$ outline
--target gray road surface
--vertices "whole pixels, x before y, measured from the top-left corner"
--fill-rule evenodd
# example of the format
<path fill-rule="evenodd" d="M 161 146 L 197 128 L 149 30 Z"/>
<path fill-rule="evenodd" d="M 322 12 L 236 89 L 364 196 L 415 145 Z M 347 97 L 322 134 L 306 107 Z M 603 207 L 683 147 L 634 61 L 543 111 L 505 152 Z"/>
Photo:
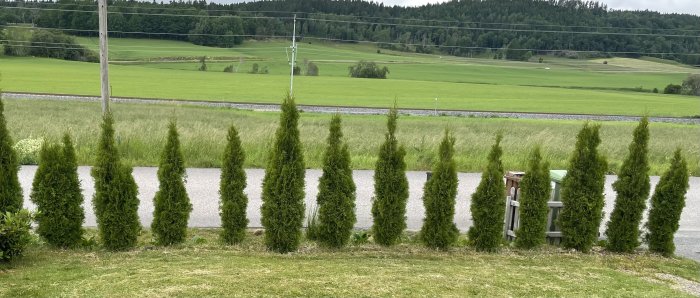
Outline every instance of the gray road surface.
<path fill-rule="evenodd" d="M 220 221 L 218 213 L 218 194 L 220 169 L 209 169 L 189 168 L 187 172 L 187 188 L 193 207 L 189 222 L 190 227 L 220 227 Z M 687 194 L 686 206 L 682 215 L 679 231 L 676 235 L 677 254 L 700 261 L 700 207 L 700 177 L 691 177 L 691 187 Z M 133 170 L 134 177 L 139 187 L 139 216 L 144 227 L 149 227 L 152 220 L 153 206 L 152 200 L 158 187 L 157 168 L 149 167 L 138 167 Z M 366 229 L 372 225 L 371 208 L 371 198 L 373 194 L 373 171 L 359 170 L 353 174 L 357 188 L 356 210 L 357 218 L 356 228 Z M 423 185 L 426 180 L 425 172 L 407 172 L 410 191 L 407 209 L 407 225 L 409 230 L 419 230 L 422 224 L 424 209 L 421 199 Z M 469 198 L 476 188 L 480 179 L 480 173 L 459 173 L 459 188 L 455 220 L 458 228 L 465 232 L 472 224 L 469 212 Z M 248 169 L 246 194 L 250 197 L 247 212 L 251 227 L 260 227 L 261 185 L 264 173 L 263 169 Z M 79 173 L 85 198 L 86 226 L 95 227 L 96 223 L 91 200 L 94 193 L 93 182 L 89 167 L 79 167 Z M 320 170 L 307 170 L 306 181 L 306 202 L 307 210 L 314 208 Z M 20 181 L 24 191 L 26 207 L 32 210 L 36 207 L 28 200 L 32 180 L 36 171 L 36 166 L 23 166 L 20 171 Z M 611 186 L 616 176 L 608 176 L 606 180 L 606 191 L 605 222 L 612 210 L 614 202 L 614 192 Z M 652 177 L 652 187 L 658 183 L 659 177 Z M 604 230 L 604 225 L 601 225 L 601 234 Z"/>

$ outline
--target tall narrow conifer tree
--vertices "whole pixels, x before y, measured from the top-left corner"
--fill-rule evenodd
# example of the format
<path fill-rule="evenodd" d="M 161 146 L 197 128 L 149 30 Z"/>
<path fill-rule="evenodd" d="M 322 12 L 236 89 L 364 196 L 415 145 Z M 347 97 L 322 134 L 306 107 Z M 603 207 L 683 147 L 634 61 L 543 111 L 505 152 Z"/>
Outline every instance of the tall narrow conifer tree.
<path fill-rule="evenodd" d="M 395 134 L 397 125 L 398 111 L 395 105 L 389 112 L 387 123 L 388 131 L 385 135 L 385 140 L 380 149 L 378 158 L 375 169 L 374 178 L 375 195 L 373 199 L 372 209 L 373 221 L 373 233 L 374 239 L 378 244 L 386 246 L 392 245 L 398 242 L 406 226 L 405 220 L 406 206 L 408 195 L 408 181 L 405 173 L 406 167 L 404 157 L 406 153 L 404 148 L 398 144 Z"/>
<path fill-rule="evenodd" d="M 269 250 L 284 253 L 295 251 L 300 243 L 305 207 L 304 199 L 305 171 L 301 143 L 299 139 L 298 121 L 299 115 L 294 99 L 288 95 L 281 104 L 280 123 L 276 133 L 276 138 L 268 159 L 268 163 L 263 181 L 262 204 L 261 208 L 262 224 L 265 229 L 265 244 Z"/>
<path fill-rule="evenodd" d="M 243 167 L 245 156 L 238 133 L 234 126 L 230 126 L 228 133 L 228 142 L 224 152 L 223 164 L 221 172 L 220 189 L 220 213 L 223 229 L 221 235 L 222 240 L 228 244 L 233 244 L 240 243 L 245 237 L 245 233 L 248 223 L 246 216 L 246 210 L 248 201 L 248 197 L 244 192 L 246 185 L 246 174 Z"/>
<path fill-rule="evenodd" d="M 455 206 L 455 201 L 457 193 L 458 179 L 455 162 L 453 161 L 455 139 L 446 129 L 444 137 L 440 145 L 439 150 L 438 162 L 433 168 L 432 174 L 431 178 L 427 181 L 424 187 L 423 203 L 425 207 L 426 214 L 420 234 L 421 239 L 425 245 L 432 248 L 445 249 L 456 242 L 459 232 L 454 222 Z"/>
<path fill-rule="evenodd" d="M 186 171 L 183 158 L 180 149 L 180 144 L 176 124 L 172 121 L 169 125 L 167 141 L 164 149 L 162 153 L 158 171 L 159 189 L 154 198 L 154 206 L 153 221 L 151 225 L 152 230 L 158 243 L 164 245 L 169 245 L 181 243 L 185 240 L 187 232 L 187 226 L 189 217 L 192 207 L 185 186 L 185 181 Z"/>
<path fill-rule="evenodd" d="M 640 244 L 639 240 L 640 234 L 639 227 L 650 191 L 650 184 L 648 158 L 648 143 L 649 137 L 648 120 L 645 116 L 634 131 L 633 140 L 629 147 L 629 152 L 621 168 L 618 178 L 613 187 L 617 194 L 614 208 L 607 226 L 606 235 L 608 239 L 607 249 L 616 252 L 633 252 Z"/>
<path fill-rule="evenodd" d="M 498 133 L 495 143 L 492 148 L 488 158 L 488 163 L 487 167 L 482 174 L 481 181 L 472 197 L 470 210 L 472 215 L 473 225 L 468 232 L 469 240 L 478 251 L 494 251 L 499 248 L 503 238 L 504 219 L 505 207 L 505 192 L 504 171 L 501 159 L 503 152 L 500 146 L 502 136 Z"/>

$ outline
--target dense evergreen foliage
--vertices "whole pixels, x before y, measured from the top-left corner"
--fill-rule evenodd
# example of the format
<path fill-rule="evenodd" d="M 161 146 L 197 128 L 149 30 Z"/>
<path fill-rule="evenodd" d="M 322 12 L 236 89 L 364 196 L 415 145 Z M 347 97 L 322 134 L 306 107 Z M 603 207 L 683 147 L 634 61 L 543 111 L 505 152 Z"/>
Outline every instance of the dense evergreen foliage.
<path fill-rule="evenodd" d="M 354 65 L 349 67 L 349 75 L 354 78 L 371 78 L 386 79 L 386 75 L 390 72 L 386 66 L 380 68 L 375 62 L 361 61 Z"/>
<path fill-rule="evenodd" d="M 356 219 L 355 210 L 355 186 L 352 175 L 351 162 L 348 145 L 343 142 L 340 115 L 336 114 L 332 118 L 327 141 L 328 145 L 324 154 L 323 173 L 319 180 L 319 192 L 317 197 L 318 211 L 318 239 L 323 245 L 336 248 L 344 246 L 348 243 Z"/>
<path fill-rule="evenodd" d="M 404 159 L 406 152 L 404 148 L 398 144 L 395 134 L 397 125 L 398 113 L 396 106 L 389 110 L 387 125 L 388 131 L 385 135 L 385 140 L 380 149 L 374 172 L 374 196 L 372 204 L 373 228 L 374 240 L 379 244 L 386 246 L 392 245 L 398 242 L 406 226 L 405 219 L 406 207 L 408 196 L 408 181 L 405 173 L 406 167 Z"/>
<path fill-rule="evenodd" d="M 649 167 L 648 160 L 649 122 L 645 116 L 634 131 L 633 140 L 629 147 L 629 152 L 622 165 L 617 181 L 612 185 L 617 194 L 614 209 L 607 227 L 606 234 L 608 240 L 607 249 L 616 252 L 633 252 L 639 245 L 639 227 L 650 191 Z"/>
<path fill-rule="evenodd" d="M 113 116 L 109 113 L 103 117 L 102 130 L 98 146 L 96 161 L 91 173 L 95 183 L 95 193 L 93 199 L 93 204 L 98 227 L 98 233 L 105 247 L 110 250 L 124 250 L 134 247 L 141 228 L 137 211 L 139 203 L 138 196 L 138 188 L 132 176 L 132 168 L 121 163 L 114 139 Z"/>
<path fill-rule="evenodd" d="M 430 178 L 426 183 L 424 187 L 423 203 L 426 211 L 423 225 L 420 234 L 420 238 L 425 245 L 432 248 L 445 249 L 454 243 L 457 239 L 459 232 L 454 222 L 455 206 L 455 201 L 457 193 L 458 181 L 456 166 L 454 160 L 454 147 L 455 139 L 447 130 L 439 148 L 439 159 L 437 163 L 434 167 Z"/>
<path fill-rule="evenodd" d="M 248 201 L 248 197 L 244 192 L 246 185 L 246 174 L 243 168 L 245 156 L 238 133 L 234 126 L 230 126 L 228 133 L 228 142 L 224 151 L 223 164 L 221 171 L 220 190 L 220 214 L 222 225 L 221 239 L 228 244 L 233 244 L 240 243 L 245 237 L 245 233 L 248 223 L 246 216 L 246 209 Z"/>
<path fill-rule="evenodd" d="M 180 147 L 179 137 L 175 122 L 169 123 L 168 136 L 165 147 L 162 153 L 158 171 L 159 189 L 154 198 L 154 208 L 153 221 L 151 227 L 156 239 L 159 244 L 168 245 L 182 243 L 185 239 L 187 231 L 187 224 L 192 207 L 184 185 L 186 173 L 183 159 Z"/>
<path fill-rule="evenodd" d="M 571 158 L 567 173 L 562 182 L 562 190 L 561 199 L 563 203 L 563 207 L 559 216 L 559 221 L 563 237 L 562 245 L 567 248 L 572 248 L 585 252 L 589 251 L 598 238 L 599 228 L 603 216 L 605 175 L 607 168 L 607 163 L 604 157 L 600 155 L 597 148 L 601 141 L 599 134 L 600 126 L 586 123 L 578 134 L 574 152 Z"/>
<path fill-rule="evenodd" d="M 501 161 L 501 157 L 503 152 L 500 143 L 503 137 L 499 134 L 489 154 L 487 168 L 483 171 L 480 183 L 472 196 L 470 209 L 473 221 L 473 223 L 468 232 L 469 240 L 478 251 L 494 251 L 498 249 L 503 239 L 505 200 L 505 183 L 503 177 L 504 173 L 504 169 Z"/>
<path fill-rule="evenodd" d="M 148 37 L 148 34 L 125 33 L 132 32 L 173 33 L 159 34 L 159 38 L 189 40 L 198 44 L 229 46 L 238 44 L 243 37 L 262 39 L 272 36 L 288 36 L 292 30 L 291 14 L 274 11 L 298 12 L 297 34 L 310 41 L 320 38 L 377 42 L 381 47 L 414 52 L 432 52 L 464 56 L 484 53 L 511 59 L 524 59 L 529 53 L 536 54 L 554 53 L 567 57 L 577 57 L 581 55 L 606 55 L 605 52 L 625 52 L 619 54 L 635 57 L 643 53 L 696 65 L 700 64 L 700 56 L 690 54 L 700 52 L 700 39 L 695 38 L 695 31 L 700 30 L 700 17 L 692 15 L 664 14 L 648 11 L 611 11 L 602 3 L 578 0 L 476 0 L 452 1 L 415 7 L 386 6 L 382 3 L 350 0 L 310 0 L 254 1 L 246 3 L 222 4 L 202 1 L 186 2 L 139 2 L 118 0 L 110 2 L 110 11 L 126 13 L 110 14 L 109 27 L 115 37 Z M 58 6 L 27 2 L 4 2 L 2 6 L 33 6 L 91 11 L 87 13 L 71 11 L 10 11 L 0 15 L 0 23 L 32 23 L 44 27 L 96 30 L 98 20 L 94 1 L 84 0 L 62 0 Z M 71 33 L 97 36 L 95 31 L 80 31 Z M 206 16 L 224 16 L 221 18 L 211 18 Z M 221 37 L 206 34 L 227 35 Z M 578 53 L 566 50 L 585 51 Z"/>
<path fill-rule="evenodd" d="M 85 201 L 81 191 L 77 168 L 77 162 L 70 136 L 66 134 L 63 140 L 63 145 L 44 143 L 41 150 L 39 165 L 32 186 L 31 199 L 37 206 L 38 212 L 36 218 L 38 225 L 36 232 L 51 245 L 64 248 L 75 247 L 81 243 L 83 232 L 82 226 L 85 216 L 81 204 Z"/>
<path fill-rule="evenodd" d="M 532 151 L 529 161 L 528 169 L 519 185 L 520 189 L 520 203 L 519 216 L 520 220 L 519 227 L 516 233 L 515 245 L 520 248 L 529 249 L 535 248 L 543 244 L 546 238 L 546 232 L 547 218 L 549 211 L 548 202 L 551 195 L 551 185 L 549 171 L 549 163 L 542 160 L 541 152 L 539 146 Z"/>
<path fill-rule="evenodd" d="M 299 136 L 298 124 L 299 112 L 293 98 L 289 95 L 282 101 L 279 126 L 276 132 L 274 144 L 270 151 L 266 171 L 263 180 L 262 203 L 261 209 L 262 219 L 262 224 L 265 229 L 265 244 L 269 250 L 284 253 L 295 251 L 300 243 L 305 207 L 304 201 L 305 171 L 302 148 Z"/>
<path fill-rule="evenodd" d="M 16 153 L 12 148 L 13 144 L 7 128 L 6 120 L 4 114 L 4 103 L 0 99 L 0 213 L 11 212 L 13 213 L 18 211 L 22 208 L 23 202 L 22 190 L 18 180 L 19 162 Z"/>
<path fill-rule="evenodd" d="M 657 185 L 651 200 L 651 208 L 647 225 L 648 230 L 647 241 L 649 246 L 649 250 L 667 256 L 673 255 L 675 250 L 674 239 L 674 235 L 679 227 L 679 222 L 683 208 L 685 207 L 685 196 L 689 186 L 689 176 L 686 162 L 681 155 L 680 148 L 675 153 L 668 171 L 664 173 Z"/>

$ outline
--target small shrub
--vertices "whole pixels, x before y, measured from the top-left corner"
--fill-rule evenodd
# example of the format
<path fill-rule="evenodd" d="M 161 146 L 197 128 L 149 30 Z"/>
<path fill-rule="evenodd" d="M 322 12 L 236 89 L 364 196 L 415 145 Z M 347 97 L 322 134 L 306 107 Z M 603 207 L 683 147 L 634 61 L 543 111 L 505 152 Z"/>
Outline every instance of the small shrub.
<path fill-rule="evenodd" d="M 8 262 L 22 255 L 27 245 L 31 242 L 32 238 L 30 232 L 32 216 L 25 208 L 15 213 L 10 212 L 0 213 L 0 262 Z"/>
<path fill-rule="evenodd" d="M 543 244 L 546 238 L 547 218 L 549 211 L 548 202 L 550 198 L 551 191 L 549 171 L 549 163 L 543 160 L 540 152 L 540 148 L 536 147 L 533 151 L 530 156 L 528 169 L 520 184 L 520 224 L 516 234 L 515 245 L 520 248 L 529 249 L 535 248 Z"/>
<path fill-rule="evenodd" d="M 40 157 L 40 162 L 34 178 L 30 199 L 37 205 L 38 212 L 36 218 L 38 225 L 36 232 L 52 246 L 67 248 L 81 246 L 83 231 L 82 226 L 84 219 L 84 212 L 81 205 L 84 200 L 80 186 L 80 181 L 78 175 L 76 158 L 72 143 L 69 136 L 65 134 L 62 145 L 45 143 L 42 147 Z"/>
<path fill-rule="evenodd" d="M 13 213 L 18 211 L 22 208 L 23 200 L 22 190 L 18 178 L 19 164 L 16 153 L 12 148 L 12 141 L 6 126 L 6 120 L 4 116 L 4 103 L 0 98 L 0 213 L 12 212 Z"/>
<path fill-rule="evenodd" d="M 563 237 L 562 244 L 565 248 L 570 248 L 582 251 L 587 253 L 597 240 L 599 228 L 603 215 L 605 174 L 607 169 L 607 163 L 604 157 L 599 154 L 597 148 L 601 141 L 599 134 L 600 126 L 586 123 L 578 134 L 574 152 L 570 160 L 567 173 L 562 183 L 562 190 L 561 199 L 564 205 L 559 216 L 559 221 Z"/>
<path fill-rule="evenodd" d="M 38 164 L 39 158 L 39 153 L 44 142 L 42 138 L 34 139 L 29 138 L 18 141 L 13 147 L 16 153 L 18 158 L 19 164 L 24 165 L 34 165 Z"/>
<path fill-rule="evenodd" d="M 251 67 L 251 70 L 248 72 L 252 74 L 257 74 L 259 71 L 259 64 L 257 63 L 253 63 Z"/>
<path fill-rule="evenodd" d="M 700 96 L 700 74 L 691 74 L 683 81 L 682 86 L 682 93 L 688 95 Z"/>
<path fill-rule="evenodd" d="M 175 123 L 171 122 L 169 125 L 167 141 L 164 149 L 162 153 L 158 170 L 159 189 L 155 195 L 154 200 L 154 206 L 153 221 L 151 227 L 158 243 L 162 245 L 167 245 L 178 244 L 184 242 L 187 232 L 187 224 L 192 207 L 185 186 L 186 173 L 183 159 L 180 147 L 179 137 Z"/>
<path fill-rule="evenodd" d="M 653 88 L 652 93 L 658 94 L 659 93 L 659 89 L 657 88 Z"/>
<path fill-rule="evenodd" d="M 314 63 L 313 62 L 309 62 L 307 65 L 307 69 L 306 74 L 308 76 L 318 76 L 319 74 L 319 70 L 318 66 Z"/>
<path fill-rule="evenodd" d="M 320 226 L 318 218 L 318 205 L 306 216 L 306 239 L 316 241 L 320 239 Z"/>
<path fill-rule="evenodd" d="M 352 234 L 351 239 L 352 244 L 356 245 L 360 245 L 368 243 L 369 241 L 370 236 L 368 231 L 362 230 L 361 231 L 357 231 Z"/>
<path fill-rule="evenodd" d="M 258 73 L 261 74 L 268 74 L 269 72 L 268 65 L 267 67 L 266 65 L 261 67 Z"/>
<path fill-rule="evenodd" d="M 656 188 L 651 200 L 651 208 L 647 224 L 647 228 L 649 232 L 646 236 L 650 251 L 659 253 L 665 256 L 670 256 L 675 253 L 674 236 L 679 227 L 679 222 L 682 211 L 685 206 L 685 196 L 689 186 L 689 177 L 687 164 L 681 155 L 680 149 L 677 149 L 671 162 L 670 168 L 662 176 Z"/>
<path fill-rule="evenodd" d="M 323 173 L 319 181 L 319 192 L 317 198 L 317 203 L 319 207 L 319 240 L 325 246 L 337 248 L 347 244 L 356 218 L 354 211 L 355 207 L 355 186 L 352 175 L 352 170 L 350 166 L 351 160 L 347 144 L 343 143 L 343 136 L 341 128 L 341 119 L 339 115 L 334 115 L 331 121 L 327 141 L 327 145 L 323 159 Z"/>
<path fill-rule="evenodd" d="M 301 73 L 301 67 L 297 65 L 296 64 L 293 68 L 293 74 L 296 75 L 300 75 Z"/>
<path fill-rule="evenodd" d="M 224 151 L 223 164 L 221 172 L 220 187 L 220 213 L 223 229 L 221 235 L 222 240 L 228 244 L 233 244 L 240 243 L 245 237 L 245 232 L 248 222 L 246 215 L 246 210 L 248 198 L 244 191 L 246 184 L 246 174 L 243 168 L 245 157 L 237 131 L 234 126 L 230 126 L 228 133 L 228 142 Z"/>
<path fill-rule="evenodd" d="M 459 232 L 454 222 L 455 204 L 455 200 L 457 193 L 458 180 L 456 168 L 456 165 L 453 159 L 455 138 L 446 131 L 439 148 L 439 160 L 433 169 L 432 175 L 426 183 L 424 187 L 423 203 L 425 207 L 426 214 L 422 228 L 420 232 L 420 239 L 425 245 L 432 248 L 445 249 L 456 242 Z"/>
<path fill-rule="evenodd" d="M 613 187 L 617 194 L 613 211 L 605 233 L 608 238 L 607 249 L 611 251 L 632 253 L 639 245 L 639 227 L 650 191 L 650 184 L 648 158 L 648 145 L 649 135 L 648 120 L 645 116 L 634 131 L 628 154 L 622 165 L 618 178 Z"/>
<path fill-rule="evenodd" d="M 389 110 L 387 125 L 388 131 L 385 135 L 385 141 L 381 146 L 375 169 L 374 182 L 374 196 L 371 210 L 373 218 L 373 233 L 375 242 L 381 245 L 389 246 L 398 242 L 406 226 L 405 220 L 406 206 L 408 195 L 408 181 L 405 173 L 406 167 L 404 159 L 406 152 L 403 146 L 399 145 L 395 135 L 397 123 L 398 113 L 396 106 Z"/>
<path fill-rule="evenodd" d="M 386 75 L 389 73 L 389 69 L 385 66 L 381 68 L 374 62 L 360 61 L 355 65 L 349 67 L 349 73 L 351 77 L 356 78 L 373 78 L 386 79 Z"/>
<path fill-rule="evenodd" d="M 234 67 L 231 63 L 231 65 L 226 66 L 223 71 L 224 72 L 229 73 L 233 73 L 234 71 Z"/>
<path fill-rule="evenodd" d="M 208 69 L 208 67 L 206 63 L 206 58 L 207 57 L 203 56 L 199 58 L 200 62 L 200 67 L 197 69 L 200 71 L 207 71 Z"/>
<path fill-rule="evenodd" d="M 261 209 L 262 219 L 262 224 L 265 229 L 265 244 L 269 250 L 281 253 L 296 251 L 300 242 L 305 208 L 304 200 L 305 172 L 302 147 L 299 137 L 298 123 L 299 113 L 294 100 L 289 94 L 282 102 L 279 126 L 276 132 L 274 144 L 269 153 L 268 162 L 263 180 L 262 203 Z"/>
<path fill-rule="evenodd" d="M 668 84 L 664 89 L 664 94 L 681 94 L 682 88 L 682 86 L 681 85 L 673 84 Z"/>
<path fill-rule="evenodd" d="M 470 210 L 473 218 L 473 225 L 468 231 L 469 240 L 478 251 L 494 251 L 498 249 L 503 239 L 504 216 L 505 204 L 505 183 L 503 179 L 504 169 L 501 161 L 502 151 L 500 144 L 502 137 L 499 133 L 489 155 L 487 167 L 482 174 L 481 181 L 472 197 Z"/>

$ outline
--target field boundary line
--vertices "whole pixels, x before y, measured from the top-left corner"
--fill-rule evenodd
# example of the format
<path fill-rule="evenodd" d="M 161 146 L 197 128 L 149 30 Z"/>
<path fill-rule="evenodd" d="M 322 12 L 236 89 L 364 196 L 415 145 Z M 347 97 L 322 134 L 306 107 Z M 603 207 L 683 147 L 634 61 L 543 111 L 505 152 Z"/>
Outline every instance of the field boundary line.
<path fill-rule="evenodd" d="M 606 115 L 567 113 L 525 112 L 464 110 L 444 109 L 400 108 L 399 112 L 406 115 L 421 116 L 448 116 L 482 118 L 542 119 L 549 120 L 582 120 L 605 121 L 638 121 L 642 116 L 616 115 Z M 272 103 L 238 102 L 203 100 L 190 100 L 159 98 L 118 97 L 112 96 L 111 100 L 116 103 L 159 104 L 188 105 L 194 106 L 215 107 L 257 111 L 280 111 L 280 105 Z M 390 108 L 374 107 L 313 105 L 298 104 L 297 106 L 302 112 L 351 114 L 358 115 L 382 115 L 387 113 Z M 23 92 L 10 92 L 2 92 L 2 99 L 29 100 L 79 101 L 86 102 L 98 102 L 101 97 L 85 95 Z M 682 117 L 649 117 L 649 121 L 654 122 L 689 124 L 700 125 L 700 118 Z"/>

